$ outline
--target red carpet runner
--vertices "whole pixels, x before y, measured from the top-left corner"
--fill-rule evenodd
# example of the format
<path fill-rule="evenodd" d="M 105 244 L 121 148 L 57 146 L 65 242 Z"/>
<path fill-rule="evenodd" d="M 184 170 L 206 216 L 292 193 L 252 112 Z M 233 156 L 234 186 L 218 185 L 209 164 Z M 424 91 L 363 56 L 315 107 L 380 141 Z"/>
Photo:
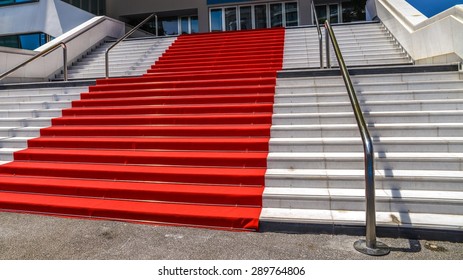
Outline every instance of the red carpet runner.
<path fill-rule="evenodd" d="M 15 153 L 15 161 L 0 167 L 0 209 L 12 211 L 166 224 L 233 229 L 257 230 L 261 208 L 277 70 L 282 68 L 284 41 L 284 28 L 237 32 L 182 35 L 143 77 L 100 80 L 69 109 L 63 111 L 63 117 L 54 119 L 51 127 L 41 130 L 41 137 L 29 141 L 29 149 Z"/>

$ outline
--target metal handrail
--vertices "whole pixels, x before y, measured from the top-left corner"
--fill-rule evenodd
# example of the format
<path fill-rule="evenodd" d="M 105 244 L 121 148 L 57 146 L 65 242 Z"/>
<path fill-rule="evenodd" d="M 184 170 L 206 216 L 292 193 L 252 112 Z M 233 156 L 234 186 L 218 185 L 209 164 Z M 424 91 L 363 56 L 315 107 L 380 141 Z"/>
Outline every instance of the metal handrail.
<path fill-rule="evenodd" d="M 39 53 L 33 57 L 15 67 L 8 71 L 0 75 L 0 81 L 2 80 L 12 73 L 38 58 L 46 55 L 50 53 L 60 47 L 64 48 L 63 49 L 63 67 L 64 81 L 68 81 L 67 62 L 67 47 L 65 43 L 61 42 L 48 48 Z"/>
<path fill-rule="evenodd" d="M 347 68 L 333 30 L 328 20 L 325 23 L 325 31 L 329 34 L 337 59 L 342 76 L 346 87 L 363 143 L 364 151 L 365 180 L 366 194 L 366 240 L 359 240 L 354 243 L 354 248 L 365 254 L 378 256 L 387 254 L 391 251 L 388 246 L 376 240 L 376 221 L 375 198 L 375 180 L 374 157 L 374 150 L 373 143 L 371 138 L 359 103 Z M 327 40 L 326 44 L 328 47 L 329 43 Z"/>
<path fill-rule="evenodd" d="M 318 18 L 316 12 L 314 2 L 314 0 L 312 0 L 311 5 L 311 7 L 315 21 L 317 29 L 319 42 L 319 46 L 320 64 L 320 69 L 323 69 L 323 38 L 321 28 L 319 24 Z"/>
<path fill-rule="evenodd" d="M 115 43 L 108 48 L 105 53 L 105 77 L 108 78 L 109 78 L 109 51 L 119 44 L 121 42 L 131 35 L 142 26 L 147 22 L 153 17 L 156 17 L 156 23 L 157 21 L 157 15 L 154 13 L 153 13 L 140 23 L 115 42 Z"/>

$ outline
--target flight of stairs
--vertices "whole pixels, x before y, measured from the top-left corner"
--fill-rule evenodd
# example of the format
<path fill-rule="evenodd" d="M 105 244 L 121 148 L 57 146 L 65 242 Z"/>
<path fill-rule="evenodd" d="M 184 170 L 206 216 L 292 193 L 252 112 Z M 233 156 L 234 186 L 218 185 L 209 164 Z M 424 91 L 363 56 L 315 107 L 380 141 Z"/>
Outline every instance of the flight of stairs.
<path fill-rule="evenodd" d="M 46 214 L 154 223 L 246 230 L 258 230 L 264 185 L 277 70 L 281 69 L 284 43 L 284 29 L 264 30 L 180 36 L 143 77 L 100 80 L 81 95 L 81 99 L 72 102 L 72 108 L 63 111 L 63 116 L 52 120 L 53 126 L 40 130 L 40 137 L 28 141 L 29 148 L 15 153 L 14 161 L 0 166 L 0 208 L 6 211 L 19 211 Z"/>
<path fill-rule="evenodd" d="M 141 77 L 130 77 L 101 80 L 88 89 L 18 90 L 0 91 L 0 115 L 10 119 L 0 121 L 0 206 L 5 211 L 19 211 L 58 215 L 192 226 L 248 230 L 286 228 L 295 225 L 304 231 L 320 225 L 362 227 L 365 223 L 365 194 L 362 144 L 342 78 L 333 70 L 306 69 L 319 67 L 318 44 L 315 27 L 291 28 L 179 36 L 174 42 L 147 43 L 153 51 L 148 71 Z M 462 161 L 463 149 L 463 74 L 455 69 L 445 71 L 413 65 L 409 57 L 379 23 L 333 26 L 348 66 L 355 66 L 354 85 L 374 142 L 376 161 L 377 224 L 389 228 L 440 229 L 458 231 L 463 229 Z M 72 78 L 81 79 L 104 75 L 101 57 L 104 51 L 98 50 L 86 58 L 81 70 L 71 71 Z M 143 72 L 125 72 L 144 51 L 131 55 L 115 50 L 114 67 L 122 71 L 111 75 L 139 75 Z M 331 53 L 332 64 L 336 70 L 336 57 Z"/>
<path fill-rule="evenodd" d="M 352 79 L 374 143 L 375 152 L 377 225 L 393 228 L 438 229 L 463 231 L 463 73 L 457 71 L 421 73 L 421 67 L 416 67 L 415 73 L 389 74 L 365 75 L 354 75 Z M 261 221 L 270 224 L 288 223 L 305 224 L 309 229 L 311 224 L 340 225 L 365 225 L 365 195 L 363 147 L 342 78 L 338 76 L 278 79 L 265 190 Z"/>
<path fill-rule="evenodd" d="M 51 118 L 60 117 L 62 109 L 70 107 L 73 100 L 80 99 L 80 93 L 87 89 L 87 86 L 59 87 L 41 87 L 40 86 L 28 89 L 21 88 L 0 90 L 0 165 L 13 160 L 13 153 L 22 149 L 27 148 L 27 140 L 40 136 L 40 129 L 51 125 Z"/>
<path fill-rule="evenodd" d="M 404 64 L 411 64 L 412 61 L 381 23 L 363 23 L 361 24 L 351 24 L 333 25 L 334 32 L 343 54 L 347 66 L 362 66 Z M 320 63 L 318 33 L 316 27 L 300 27 L 286 30 L 284 62 L 284 69 L 299 68 L 320 68 Z M 331 44 L 330 45 L 330 60 L 333 67 L 337 66 L 337 60 Z M 326 68 L 325 30 L 322 26 L 323 40 L 323 63 Z"/>
<path fill-rule="evenodd" d="M 155 62 L 176 39 L 178 37 L 163 37 L 159 38 L 152 38 L 130 39 L 123 41 L 109 52 L 109 73 L 110 77 L 134 76 L 139 76 L 145 73 L 148 68 Z M 97 47 L 86 54 L 70 66 L 68 70 L 68 79 L 93 79 L 105 77 L 105 52 L 115 41 L 107 41 Z M 54 78 L 58 80 L 63 80 L 63 74 L 61 73 Z"/>

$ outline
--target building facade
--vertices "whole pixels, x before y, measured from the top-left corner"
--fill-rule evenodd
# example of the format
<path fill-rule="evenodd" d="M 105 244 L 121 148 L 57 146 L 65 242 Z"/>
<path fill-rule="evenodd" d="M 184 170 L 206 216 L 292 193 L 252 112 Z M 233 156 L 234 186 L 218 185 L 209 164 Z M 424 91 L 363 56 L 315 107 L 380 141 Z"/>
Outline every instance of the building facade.
<path fill-rule="evenodd" d="M 0 0 L 0 46 L 29 49 L 34 49 L 69 30 L 86 20 L 93 15 L 105 15 L 122 21 L 132 25 L 136 25 L 153 12 L 158 15 L 157 20 L 153 20 L 143 27 L 146 31 L 159 36 L 168 36 L 188 33 L 211 32 L 308 25 L 315 21 L 311 7 L 312 0 L 178 0 L 174 1 L 156 0 L 151 1 L 137 0 Z M 322 23 L 326 18 L 335 23 L 365 20 L 364 1 L 346 0 L 314 0 L 317 16 Z M 46 22 L 60 21 L 56 26 L 64 26 L 61 30 L 49 31 L 51 27 L 45 28 Z M 22 23 L 18 25 L 12 18 L 20 18 L 24 19 Z M 43 23 L 37 25 L 38 20 Z M 364 7 L 359 7 L 359 3 Z"/>

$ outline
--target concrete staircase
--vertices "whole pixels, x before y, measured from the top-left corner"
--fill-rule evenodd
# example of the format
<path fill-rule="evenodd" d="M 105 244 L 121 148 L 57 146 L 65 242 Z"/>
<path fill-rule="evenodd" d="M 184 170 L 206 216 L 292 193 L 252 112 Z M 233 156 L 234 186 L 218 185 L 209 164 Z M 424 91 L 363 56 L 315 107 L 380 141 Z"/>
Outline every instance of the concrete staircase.
<path fill-rule="evenodd" d="M 144 74 L 151 66 L 166 50 L 176 39 L 176 37 L 164 37 L 160 38 L 147 38 L 127 40 L 122 42 L 110 51 L 109 55 L 110 67 L 110 77 L 133 76 L 138 76 Z M 93 50 L 84 55 L 68 69 L 69 79 L 93 79 L 105 77 L 105 51 L 115 42 L 109 41 L 102 44 Z M 56 76 L 56 79 L 63 79 L 63 75 L 61 74 Z"/>
<path fill-rule="evenodd" d="M 409 57 L 391 35 L 387 31 L 383 25 L 379 23 L 362 24 L 334 25 L 333 28 L 337 39 L 344 56 L 347 66 L 383 65 L 400 64 L 412 64 Z M 286 29 L 285 48 L 284 69 L 297 68 L 319 68 L 320 64 L 319 53 L 319 45 L 317 31 L 316 27 L 303 27 L 303 28 Z M 332 66 L 337 67 L 337 61 L 331 45 L 330 46 L 330 59 Z M 324 29 L 323 27 L 323 40 L 324 64 L 326 64 L 325 42 Z"/>
<path fill-rule="evenodd" d="M 463 230 L 463 72 L 450 72 L 359 75 L 352 77 L 374 143 L 376 155 L 376 185 L 378 225 L 396 228 Z M 261 222 L 275 225 L 282 223 L 340 225 L 364 225 L 365 215 L 363 152 L 362 143 L 341 76 L 277 79 L 277 86 L 272 131 Z"/>
<path fill-rule="evenodd" d="M 80 93 L 88 88 L 83 86 L 65 87 L 38 87 L 28 89 L 8 89 L 0 90 L 0 164 L 4 164 L 13 160 L 13 152 L 27 148 L 27 140 L 40 136 L 40 129 L 51 125 L 51 119 L 57 117 L 61 116 L 62 109 L 70 107 L 73 100 L 80 99 Z"/>

